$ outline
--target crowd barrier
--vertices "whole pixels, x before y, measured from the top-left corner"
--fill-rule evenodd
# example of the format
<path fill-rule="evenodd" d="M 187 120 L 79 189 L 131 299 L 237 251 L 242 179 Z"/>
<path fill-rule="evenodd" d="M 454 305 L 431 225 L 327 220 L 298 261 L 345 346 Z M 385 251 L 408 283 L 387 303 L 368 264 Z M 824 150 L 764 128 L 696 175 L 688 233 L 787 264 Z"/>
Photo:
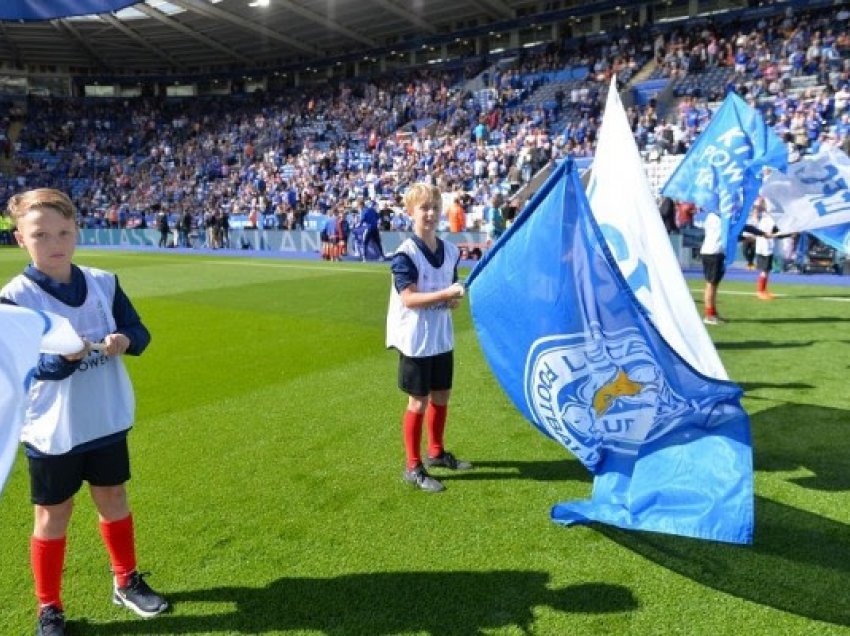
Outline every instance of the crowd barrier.
<path fill-rule="evenodd" d="M 229 248 L 259 251 L 269 251 L 293 254 L 300 253 L 319 253 L 321 248 L 319 231 L 301 230 L 232 229 L 229 234 Z M 161 238 L 160 231 L 153 229 L 82 229 L 79 235 L 78 246 L 91 246 L 137 247 L 141 246 L 158 247 Z M 448 240 L 471 251 L 477 248 L 482 252 L 486 249 L 486 234 L 481 232 L 466 232 L 462 233 L 440 233 L 441 238 Z M 413 233 L 409 232 L 381 231 L 381 241 L 385 253 L 393 253 L 405 239 Z M 205 233 L 193 231 L 190 235 L 190 244 L 192 248 L 199 249 L 211 248 L 206 243 Z M 179 245 L 179 239 L 175 230 L 169 234 L 169 246 Z M 349 250 L 354 248 L 350 243 Z"/>
<path fill-rule="evenodd" d="M 318 231 L 296 230 L 291 231 L 273 230 L 236 229 L 230 231 L 230 248 L 251 251 L 279 252 L 288 254 L 309 253 L 319 253 L 322 247 Z M 110 246 L 119 247 L 158 246 L 160 239 L 159 231 L 151 229 L 82 229 L 77 243 L 81 246 Z M 681 266 L 686 269 L 700 266 L 699 247 L 701 236 L 693 237 L 676 234 L 670 236 L 671 243 Z M 487 234 L 479 232 L 441 233 L 442 238 L 460 246 L 473 258 L 486 251 Z M 386 254 L 394 252 L 405 238 L 413 234 L 409 232 L 381 231 L 382 245 Z M 191 247 L 195 249 L 207 249 L 204 233 L 192 232 L 190 236 Z M 177 244 L 178 238 L 175 231 L 169 238 L 169 247 Z M 355 247 L 349 244 L 349 252 Z"/>

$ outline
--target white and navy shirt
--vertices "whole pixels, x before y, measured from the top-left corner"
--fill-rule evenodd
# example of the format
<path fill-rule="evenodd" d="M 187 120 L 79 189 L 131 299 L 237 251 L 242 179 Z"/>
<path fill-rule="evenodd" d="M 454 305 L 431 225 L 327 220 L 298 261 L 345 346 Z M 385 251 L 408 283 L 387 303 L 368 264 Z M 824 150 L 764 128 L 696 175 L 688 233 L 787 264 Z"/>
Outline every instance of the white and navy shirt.
<path fill-rule="evenodd" d="M 407 357 L 429 357 L 453 350 L 453 327 L 451 311 L 446 302 L 416 309 L 406 308 L 399 293 L 414 284 L 419 292 L 432 292 L 445 289 L 457 281 L 457 266 L 459 259 L 459 250 L 454 244 L 437 239 L 437 248 L 433 253 L 419 237 L 414 236 L 405 240 L 397 250 L 392 261 L 393 284 L 391 290 L 387 322 L 386 347 L 395 348 Z"/>
<path fill-rule="evenodd" d="M 762 256 L 770 256 L 774 254 L 775 243 L 775 239 L 769 238 L 762 236 L 757 236 L 755 243 L 755 254 Z M 764 233 L 774 233 L 778 230 L 773 217 L 768 212 L 763 212 L 759 220 L 757 226 L 760 231 Z"/>
<path fill-rule="evenodd" d="M 41 354 L 31 391 L 21 438 L 30 456 L 57 455 L 93 448 L 110 443 L 124 436 L 133 423 L 135 400 L 130 380 L 120 356 L 108 356 L 93 350 L 83 360 L 70 362 L 57 355 Z M 71 281 L 67 284 L 57 283 L 30 265 L 22 275 L 17 276 L 0 291 L 0 300 L 32 309 L 46 310 L 66 317 L 79 335 L 93 342 L 99 342 L 110 333 L 119 332 L 127 336 L 131 343 L 127 353 L 138 356 L 150 342 L 150 336 L 113 274 L 101 270 L 72 266 Z"/>
<path fill-rule="evenodd" d="M 706 217 L 704 224 L 704 237 L 700 252 L 702 255 L 712 255 L 723 254 L 725 250 L 722 222 L 720 216 L 715 213 L 709 213 Z"/>

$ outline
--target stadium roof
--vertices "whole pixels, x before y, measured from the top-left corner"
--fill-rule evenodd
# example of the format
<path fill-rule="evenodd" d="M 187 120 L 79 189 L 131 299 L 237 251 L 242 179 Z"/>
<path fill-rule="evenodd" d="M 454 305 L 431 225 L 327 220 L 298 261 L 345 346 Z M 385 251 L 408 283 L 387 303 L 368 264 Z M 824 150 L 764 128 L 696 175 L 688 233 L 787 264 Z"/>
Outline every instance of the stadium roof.
<path fill-rule="evenodd" d="M 144 0 L 55 0 L 49 4 L 35 0 L 4 0 L 0 9 L 0 60 L 16 65 L 48 65 L 70 68 L 72 72 L 122 75 L 140 73 L 182 74 L 223 72 L 239 69 L 290 67 L 376 51 L 410 48 L 412 43 L 516 20 L 542 11 L 603 5 L 628 5 L 632 2 L 512 0 Z M 84 15 L 68 15 L 94 9 L 101 12 Z"/>

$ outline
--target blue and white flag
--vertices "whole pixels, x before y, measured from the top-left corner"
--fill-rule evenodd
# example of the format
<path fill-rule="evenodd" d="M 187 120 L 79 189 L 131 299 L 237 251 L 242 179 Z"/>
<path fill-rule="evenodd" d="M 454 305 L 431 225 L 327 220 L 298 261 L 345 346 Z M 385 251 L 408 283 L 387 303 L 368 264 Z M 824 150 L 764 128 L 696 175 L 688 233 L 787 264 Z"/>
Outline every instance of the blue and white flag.
<path fill-rule="evenodd" d="M 775 172 L 767 176 L 761 192 L 776 208 L 776 224 L 784 234 L 809 231 L 831 246 L 844 252 L 850 252 L 850 158 L 839 149 L 830 149 L 808 157 L 788 167 L 787 174 Z"/>
<path fill-rule="evenodd" d="M 622 104 L 616 89 L 616 79 L 612 79 L 597 143 L 587 194 L 592 212 L 625 279 L 663 337 L 689 364 L 707 376 L 727 381 L 728 376 L 699 315 L 662 221 Z"/>
<path fill-rule="evenodd" d="M 24 423 L 28 389 L 31 382 L 40 351 L 64 354 L 72 354 L 81 350 L 84 344 L 66 319 L 48 312 L 41 312 L 10 305 L 0 304 L 0 493 L 3 488 L 15 458 L 20 440 L 20 432 Z"/>
<path fill-rule="evenodd" d="M 769 167 L 784 170 L 787 165 L 787 151 L 782 141 L 765 123 L 759 112 L 748 105 L 734 93 L 729 93 L 719 109 L 662 189 L 663 194 L 675 200 L 691 202 L 703 209 L 720 214 L 726 231 L 725 252 L 727 265 L 735 259 L 738 240 L 762 183 L 762 168 Z"/>
<path fill-rule="evenodd" d="M 732 383 L 707 377 L 694 369 L 664 340 L 624 279 L 594 218 L 571 160 L 560 164 L 508 231 L 472 272 L 468 282 L 472 315 L 484 355 L 504 390 L 523 415 L 545 434 L 569 449 L 595 476 L 591 500 L 557 504 L 552 511 L 553 520 L 566 524 L 597 521 L 625 528 L 655 531 L 736 543 L 751 543 L 753 524 L 752 458 L 748 417 L 740 405 L 741 389 Z"/>

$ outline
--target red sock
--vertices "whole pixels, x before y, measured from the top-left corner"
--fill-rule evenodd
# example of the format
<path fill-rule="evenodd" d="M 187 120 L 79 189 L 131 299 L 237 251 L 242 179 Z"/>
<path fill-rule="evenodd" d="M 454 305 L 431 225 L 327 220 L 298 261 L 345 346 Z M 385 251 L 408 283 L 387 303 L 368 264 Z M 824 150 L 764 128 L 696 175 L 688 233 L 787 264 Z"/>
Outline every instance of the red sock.
<path fill-rule="evenodd" d="M 35 591 L 40 608 L 52 604 L 62 610 L 61 592 L 62 577 L 66 547 L 66 537 L 55 539 L 42 539 L 32 536 L 30 544 L 31 567 L 35 585 Z"/>
<path fill-rule="evenodd" d="M 706 306 L 705 309 L 705 313 L 706 317 L 712 317 L 716 315 L 716 311 L 715 307 L 711 306 Z"/>
<path fill-rule="evenodd" d="M 100 531 L 109 554 L 113 572 L 115 576 L 118 587 L 125 587 L 131 574 L 136 570 L 136 561 L 133 520 L 131 514 L 123 519 L 116 521 L 100 521 Z"/>
<path fill-rule="evenodd" d="M 403 424 L 403 436 L 407 460 L 407 468 L 410 469 L 421 463 L 421 451 L 422 427 L 424 414 L 408 410 L 404 413 Z"/>
<path fill-rule="evenodd" d="M 760 272 L 757 283 L 757 291 L 762 292 L 766 291 L 767 279 L 767 274 L 764 272 Z"/>
<path fill-rule="evenodd" d="M 429 436 L 429 442 L 428 453 L 430 457 L 437 457 L 444 451 L 444 433 L 447 416 L 447 405 L 437 405 L 430 401 L 427 411 L 427 424 Z"/>

